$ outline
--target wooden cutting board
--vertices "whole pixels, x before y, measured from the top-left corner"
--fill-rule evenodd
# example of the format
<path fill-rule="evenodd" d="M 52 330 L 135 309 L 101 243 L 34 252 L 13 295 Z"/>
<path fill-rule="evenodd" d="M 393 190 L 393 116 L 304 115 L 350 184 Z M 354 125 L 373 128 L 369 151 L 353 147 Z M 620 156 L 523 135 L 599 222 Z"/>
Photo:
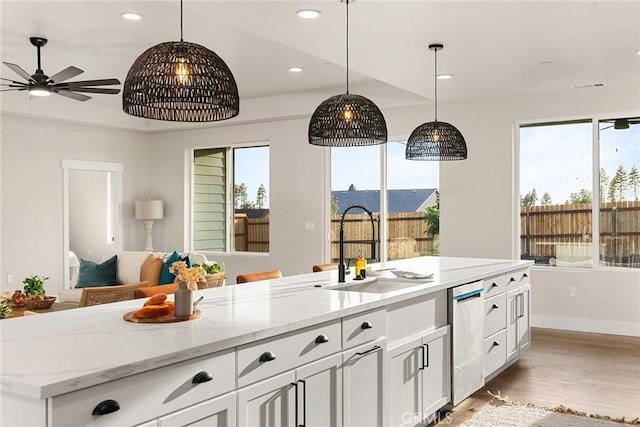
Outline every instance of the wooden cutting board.
<path fill-rule="evenodd" d="M 172 314 L 150 318 L 138 319 L 134 318 L 133 315 L 137 310 L 135 311 L 128 312 L 123 315 L 123 319 L 130 322 L 139 323 L 168 323 L 179 322 L 197 319 L 201 316 L 201 311 L 196 309 L 191 316 L 183 317 L 177 317 Z"/>

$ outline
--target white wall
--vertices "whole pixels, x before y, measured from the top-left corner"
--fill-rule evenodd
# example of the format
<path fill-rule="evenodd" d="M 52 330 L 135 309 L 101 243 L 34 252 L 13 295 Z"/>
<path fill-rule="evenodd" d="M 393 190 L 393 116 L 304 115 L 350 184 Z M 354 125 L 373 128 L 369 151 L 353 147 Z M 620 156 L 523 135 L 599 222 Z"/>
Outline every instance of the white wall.
<path fill-rule="evenodd" d="M 123 186 L 124 248 L 144 248 L 144 225 L 133 219 L 133 202 L 147 193 L 150 179 L 149 136 L 140 133 L 78 124 L 71 122 L 50 121 L 39 118 L 29 118 L 3 113 L 1 134 L 2 154 L 1 174 L 2 222 L 1 227 L 2 265 L 1 290 L 5 292 L 23 288 L 22 279 L 32 275 L 45 275 L 50 278 L 46 284 L 48 293 L 55 294 L 62 289 L 63 204 L 62 172 L 61 159 L 108 161 L 124 163 Z M 87 203 L 86 215 L 92 215 L 93 207 Z M 13 275 L 13 284 L 7 283 L 7 275 Z"/>

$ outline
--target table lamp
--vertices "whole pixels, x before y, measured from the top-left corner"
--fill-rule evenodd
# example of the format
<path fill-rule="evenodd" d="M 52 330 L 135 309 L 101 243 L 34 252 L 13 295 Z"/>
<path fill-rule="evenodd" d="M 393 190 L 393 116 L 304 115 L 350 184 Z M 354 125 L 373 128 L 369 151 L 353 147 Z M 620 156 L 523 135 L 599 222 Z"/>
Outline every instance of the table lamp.
<path fill-rule="evenodd" d="M 146 243 L 145 250 L 149 251 L 153 251 L 152 236 L 153 221 L 159 219 L 163 219 L 163 200 L 144 200 L 144 201 L 135 201 L 135 218 L 138 220 L 144 220 L 146 228 Z"/>

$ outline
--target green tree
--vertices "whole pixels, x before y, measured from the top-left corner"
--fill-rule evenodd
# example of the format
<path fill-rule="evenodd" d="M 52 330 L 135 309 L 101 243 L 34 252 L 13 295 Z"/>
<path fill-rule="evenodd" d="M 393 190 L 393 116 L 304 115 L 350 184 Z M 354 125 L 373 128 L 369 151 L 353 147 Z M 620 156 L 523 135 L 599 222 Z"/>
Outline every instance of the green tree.
<path fill-rule="evenodd" d="M 621 201 L 624 200 L 624 193 L 628 187 L 628 183 L 627 174 L 623 166 L 620 165 L 610 183 L 609 196 L 613 195 L 612 202 L 617 200 Z"/>
<path fill-rule="evenodd" d="M 243 183 L 234 185 L 234 208 L 241 208 L 248 203 L 247 186 Z"/>
<path fill-rule="evenodd" d="M 337 199 L 335 196 L 336 195 L 331 195 L 331 214 L 333 215 L 337 215 L 340 209 L 339 206 Z"/>
<path fill-rule="evenodd" d="M 592 196 L 592 192 L 587 189 L 581 189 L 579 192 L 575 193 L 571 193 L 570 196 L 569 200 L 567 202 L 568 204 L 572 204 L 591 203 L 593 199 Z"/>
<path fill-rule="evenodd" d="M 599 179 L 600 193 L 600 202 L 604 202 L 605 200 L 605 194 L 607 194 L 608 190 L 609 182 L 609 178 L 604 168 L 601 168 L 600 171 Z"/>
<path fill-rule="evenodd" d="M 628 179 L 627 183 L 628 187 L 632 189 L 634 197 L 634 200 L 638 201 L 638 189 L 640 186 L 640 174 L 635 164 L 630 171 L 627 177 Z"/>
<path fill-rule="evenodd" d="M 535 205 L 537 201 L 538 200 L 537 195 L 535 188 L 534 188 L 524 196 L 521 195 L 520 199 L 520 203 L 522 207 L 524 207 L 535 206 Z"/>
<path fill-rule="evenodd" d="M 439 234 L 439 193 L 436 193 L 436 202 L 434 205 L 430 206 L 425 209 L 425 219 L 427 223 L 427 229 L 425 233 L 432 237 Z"/>
<path fill-rule="evenodd" d="M 354 184 L 352 184 L 354 183 L 350 184 L 347 191 L 355 191 L 357 190 Z"/>
<path fill-rule="evenodd" d="M 547 206 L 552 205 L 552 201 L 550 195 L 546 192 L 545 192 L 542 197 L 540 201 L 541 206 Z"/>
<path fill-rule="evenodd" d="M 267 199 L 266 189 L 265 188 L 263 184 L 261 183 L 257 191 L 256 200 L 255 204 L 256 208 L 262 209 L 264 206 Z"/>

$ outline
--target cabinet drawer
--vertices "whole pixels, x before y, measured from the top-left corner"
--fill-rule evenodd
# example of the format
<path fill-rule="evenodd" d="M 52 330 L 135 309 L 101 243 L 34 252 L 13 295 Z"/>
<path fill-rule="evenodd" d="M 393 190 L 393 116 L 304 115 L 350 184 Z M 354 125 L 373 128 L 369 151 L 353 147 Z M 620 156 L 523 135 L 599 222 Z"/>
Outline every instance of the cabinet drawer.
<path fill-rule="evenodd" d="M 484 340 L 484 375 L 485 379 L 501 367 L 506 363 L 506 332 L 503 328 L 503 330 L 489 337 Z"/>
<path fill-rule="evenodd" d="M 525 269 L 519 270 L 506 274 L 506 286 L 507 290 L 515 289 L 519 287 L 530 283 L 530 269 L 529 268 Z"/>
<path fill-rule="evenodd" d="M 341 341 L 340 320 L 330 322 L 249 344 L 239 347 L 237 352 L 238 370 L 238 388 L 261 380 L 340 351 L 341 347 Z"/>
<path fill-rule="evenodd" d="M 506 294 L 504 293 L 490 298 L 484 301 L 484 332 L 483 336 L 487 337 L 494 334 L 502 329 L 504 329 L 506 325 Z"/>
<path fill-rule="evenodd" d="M 484 280 L 484 293 L 485 299 L 505 292 L 506 288 L 506 275 L 498 275 L 500 276 L 491 277 Z"/>
<path fill-rule="evenodd" d="M 443 290 L 423 296 L 413 298 L 387 306 L 386 311 L 386 332 L 387 342 L 390 347 L 397 345 L 413 337 L 419 336 L 425 332 L 434 330 L 447 324 L 447 291 Z"/>
<path fill-rule="evenodd" d="M 342 347 L 345 349 L 374 340 L 385 335 L 386 327 L 385 308 L 369 311 L 346 317 L 342 319 Z"/>
<path fill-rule="evenodd" d="M 235 388 L 235 359 L 233 349 L 172 365 L 58 396 L 48 399 L 51 425 L 62 426 L 115 426 L 135 425 L 228 392 Z M 111 400 L 116 401 L 121 409 L 102 415 L 92 415 L 93 411 L 102 403 Z M 203 382 L 197 382 L 196 376 L 202 372 L 208 373 L 213 379 Z M 202 381 L 204 374 L 197 377 Z"/>

